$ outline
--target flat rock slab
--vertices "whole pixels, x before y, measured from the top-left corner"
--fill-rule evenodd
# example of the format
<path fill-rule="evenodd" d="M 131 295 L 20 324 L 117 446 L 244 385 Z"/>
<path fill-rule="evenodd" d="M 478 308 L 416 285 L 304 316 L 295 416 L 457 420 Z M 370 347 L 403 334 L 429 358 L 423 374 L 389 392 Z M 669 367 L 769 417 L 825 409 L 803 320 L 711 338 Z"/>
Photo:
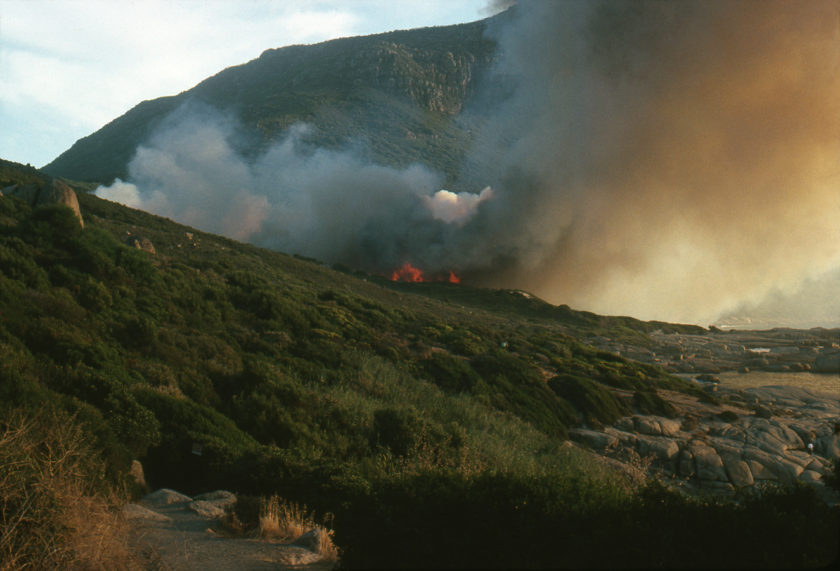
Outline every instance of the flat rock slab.
<path fill-rule="evenodd" d="M 133 504 L 127 504 L 122 507 L 122 513 L 125 518 L 129 520 L 140 520 L 164 522 L 172 521 L 169 517 L 152 510 L 139 505 L 131 503 Z"/>

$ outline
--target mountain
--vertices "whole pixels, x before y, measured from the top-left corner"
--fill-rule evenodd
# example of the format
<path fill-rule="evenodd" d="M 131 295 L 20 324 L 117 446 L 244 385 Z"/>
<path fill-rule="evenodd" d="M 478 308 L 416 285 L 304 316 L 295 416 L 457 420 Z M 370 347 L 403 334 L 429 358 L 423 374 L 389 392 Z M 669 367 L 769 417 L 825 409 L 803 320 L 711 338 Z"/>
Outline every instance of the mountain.
<path fill-rule="evenodd" d="M 316 128 L 309 141 L 323 147 L 334 147 L 351 140 L 364 140 L 369 147 L 372 161 L 399 167 L 422 161 L 454 178 L 458 172 L 469 141 L 473 97 L 493 62 L 495 43 L 484 32 L 504 15 L 468 24 L 419 29 L 340 39 L 313 45 L 298 45 L 265 51 L 259 58 L 240 66 L 228 68 L 180 95 L 145 101 L 96 132 L 80 140 L 42 169 L 48 174 L 79 180 L 109 183 L 116 177 L 126 178 L 128 164 L 135 151 L 167 114 L 187 102 L 200 102 L 234 115 L 248 133 L 242 149 L 253 154 L 277 140 L 290 125 L 303 121 Z"/>

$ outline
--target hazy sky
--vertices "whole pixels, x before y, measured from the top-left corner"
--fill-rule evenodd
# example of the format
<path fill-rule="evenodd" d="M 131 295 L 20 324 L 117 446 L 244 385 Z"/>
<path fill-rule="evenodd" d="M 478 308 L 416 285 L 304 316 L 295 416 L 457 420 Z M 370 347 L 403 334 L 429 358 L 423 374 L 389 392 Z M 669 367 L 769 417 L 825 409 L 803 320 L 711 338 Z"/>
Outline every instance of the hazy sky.
<path fill-rule="evenodd" d="M 333 38 L 386 32 L 391 30 L 469 22 L 488 16 L 488 0 L 164 0 L 0 0 L 0 158 L 42 167 L 79 139 L 93 132 L 142 101 L 181 92 L 221 70 L 257 58 L 264 50 L 292 44 L 313 43 Z"/>

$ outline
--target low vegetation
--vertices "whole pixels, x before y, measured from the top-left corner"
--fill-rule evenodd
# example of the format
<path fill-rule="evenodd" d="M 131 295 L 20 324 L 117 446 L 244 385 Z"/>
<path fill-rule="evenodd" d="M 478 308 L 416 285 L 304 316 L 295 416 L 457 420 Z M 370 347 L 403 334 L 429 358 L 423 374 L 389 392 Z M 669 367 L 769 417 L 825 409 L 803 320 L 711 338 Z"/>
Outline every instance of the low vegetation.
<path fill-rule="evenodd" d="M 31 207 L 15 198 L 0 197 L 0 396 L 4 418 L 36 418 L 41 410 L 55 411 L 86 443 L 77 460 L 100 459 L 99 469 L 78 471 L 86 485 L 103 486 L 99 499 L 121 486 L 132 458 L 142 460 L 150 486 L 174 488 L 189 494 L 224 488 L 246 495 L 285 498 L 288 505 L 306 505 L 319 514 L 332 513 L 335 542 L 347 567 L 631 567 L 806 565 L 823 563 L 836 546 L 839 516 L 803 489 L 770 490 L 734 503 L 686 499 L 656 487 L 642 487 L 565 442 L 570 426 L 606 424 L 631 411 L 669 413 L 657 390 L 697 391 L 691 385 L 654 367 L 634 363 L 582 344 L 577 338 L 613 328 L 620 334 L 645 337 L 652 325 L 630 320 L 612 321 L 530 300 L 516 293 L 485 291 L 445 284 L 395 284 L 383 278 L 339 272 L 310 261 L 247 246 L 78 193 L 86 228 L 64 207 Z M 26 535 L 3 532 L 3 567 L 49 566 L 60 553 L 81 553 L 58 520 L 33 520 Z M 61 549 L 21 543 L 41 529 Z M 123 244 L 129 236 L 152 240 L 156 255 Z M 4 453 L 35 458 L 20 441 L 11 440 Z M 6 469 L 5 479 L 23 490 L 29 477 Z M 64 495 L 46 495 L 44 505 L 70 505 Z M 17 508 L 6 502 L 2 521 L 12 522 Z M 3 183 L 14 182 L 16 169 L 4 166 Z M 32 442 L 49 442 L 50 434 L 33 432 Z"/>
<path fill-rule="evenodd" d="M 0 569 L 133 569 L 135 561 L 125 546 L 125 528 L 114 508 L 121 499 L 106 480 L 104 463 L 82 426 L 62 413 L 45 412 L 32 416 L 23 415 L 16 411 L 4 410 L 0 422 Z"/>

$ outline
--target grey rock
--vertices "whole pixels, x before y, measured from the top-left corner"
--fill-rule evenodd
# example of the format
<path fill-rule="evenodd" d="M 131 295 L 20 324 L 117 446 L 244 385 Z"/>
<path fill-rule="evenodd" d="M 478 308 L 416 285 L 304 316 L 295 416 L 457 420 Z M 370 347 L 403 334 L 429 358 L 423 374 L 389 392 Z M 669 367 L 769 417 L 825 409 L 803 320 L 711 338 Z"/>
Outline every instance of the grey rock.
<path fill-rule="evenodd" d="M 16 197 L 28 203 L 32 206 L 37 206 L 53 204 L 61 204 L 70 208 L 74 213 L 78 219 L 81 226 L 84 227 L 84 223 L 76 194 L 68 185 L 57 179 L 53 179 L 46 185 L 42 188 L 36 185 L 32 184 L 20 186 L 16 185 L 2 189 L 5 195 Z"/>
<path fill-rule="evenodd" d="M 680 450 L 678 443 L 674 440 L 666 438 L 659 438 L 639 435 L 637 449 L 640 455 L 644 456 L 651 454 L 662 460 L 671 460 L 679 454 Z"/>
<path fill-rule="evenodd" d="M 687 449 L 680 452 L 677 468 L 679 476 L 688 477 L 695 475 L 695 469 L 694 458 L 691 452 Z"/>
<path fill-rule="evenodd" d="M 800 481 L 813 484 L 818 483 L 822 481 L 822 476 L 819 472 L 809 469 L 802 472 L 799 477 Z"/>
<path fill-rule="evenodd" d="M 164 506 L 179 503 L 184 503 L 191 502 L 193 499 L 174 490 L 164 488 L 151 493 L 143 497 L 141 501 L 145 504 L 156 506 Z"/>
<path fill-rule="evenodd" d="M 724 468 L 723 462 L 715 449 L 708 446 L 691 446 L 691 452 L 694 457 L 697 477 L 702 480 L 721 481 L 727 481 L 728 477 Z"/>
<path fill-rule="evenodd" d="M 778 478 L 774 472 L 769 469 L 766 465 L 757 460 L 748 460 L 747 462 L 754 480 L 778 480 Z"/>
<path fill-rule="evenodd" d="M 813 456 L 807 452 L 798 450 L 791 450 L 786 452 L 784 456 L 786 459 L 803 467 L 803 468 L 809 464 L 813 458 Z"/>
<path fill-rule="evenodd" d="M 295 539 L 292 543 L 293 545 L 297 545 L 305 548 L 316 553 L 320 550 L 321 536 L 324 532 L 318 528 L 314 528 Z"/>
<path fill-rule="evenodd" d="M 747 462 L 736 456 L 731 454 L 723 454 L 722 458 L 726 472 L 730 481 L 734 486 L 739 487 L 750 486 L 754 484 L 754 478 L 751 470 Z"/>
<path fill-rule="evenodd" d="M 140 461 L 136 460 L 133 460 L 129 472 L 129 477 L 134 483 L 147 491 L 147 484 L 145 479 L 143 467 Z"/>
<path fill-rule="evenodd" d="M 601 432 L 585 429 L 576 428 L 569 431 L 570 438 L 597 450 L 607 450 L 615 447 L 618 443 L 618 439 L 614 436 Z"/>
<path fill-rule="evenodd" d="M 606 427 L 604 430 L 605 433 L 618 439 L 620 445 L 625 446 L 635 447 L 639 436 L 632 432 L 627 432 L 610 427 Z"/>
<path fill-rule="evenodd" d="M 658 436 L 662 434 L 661 426 L 659 422 L 655 417 L 641 416 L 633 416 L 635 431 L 641 434 Z"/>
<path fill-rule="evenodd" d="M 780 454 L 789 449 L 804 448 L 805 444 L 796 432 L 777 420 L 756 418 L 747 418 L 744 424 L 748 434 L 746 442 L 754 445 L 770 453 Z"/>
<path fill-rule="evenodd" d="M 766 419 L 770 419 L 772 416 L 772 411 L 768 408 L 760 405 L 755 407 L 754 413 L 756 417 Z"/>
<path fill-rule="evenodd" d="M 815 451 L 819 454 L 827 458 L 834 459 L 840 458 L 840 435 L 834 434 L 819 435 L 815 443 Z"/>
<path fill-rule="evenodd" d="M 206 493 L 195 496 L 194 500 L 187 507 L 203 517 L 212 518 L 221 518 L 237 503 L 237 496 L 231 492 L 222 490 Z"/>
<path fill-rule="evenodd" d="M 124 517 L 129 520 L 140 520 L 166 522 L 171 521 L 169 517 L 144 507 L 137 504 L 130 503 L 123 506 L 121 510 Z"/>
<path fill-rule="evenodd" d="M 680 422 L 672 419 L 664 418 L 658 418 L 663 436 L 675 437 L 679 434 L 681 426 Z"/>
<path fill-rule="evenodd" d="M 810 462 L 805 465 L 804 467 L 806 471 L 809 470 L 817 472 L 824 475 L 830 471 L 823 463 L 820 459 L 816 457 L 812 457 Z"/>
<path fill-rule="evenodd" d="M 232 492 L 224 490 L 218 490 L 211 492 L 205 493 L 194 496 L 194 500 L 210 501 L 214 501 L 228 504 L 229 505 L 235 504 L 237 500 L 237 496 Z"/>
<path fill-rule="evenodd" d="M 817 357 L 813 366 L 813 370 L 816 372 L 825 373 L 836 373 L 840 372 L 840 352 L 836 353 L 823 355 Z"/>
<path fill-rule="evenodd" d="M 635 431 L 635 426 L 633 420 L 633 418 L 628 416 L 629 417 L 623 417 L 619 419 L 615 422 L 615 427 L 619 430 L 630 433 Z"/>
<path fill-rule="evenodd" d="M 153 243 L 149 239 L 135 236 L 130 236 L 125 240 L 125 244 L 131 247 L 145 251 L 151 254 L 156 254 L 156 250 Z"/>
<path fill-rule="evenodd" d="M 725 439 L 735 441 L 741 443 L 745 442 L 747 438 L 747 434 L 743 427 L 738 425 L 734 425 L 729 423 L 724 423 L 716 426 L 710 433 Z"/>
<path fill-rule="evenodd" d="M 198 500 L 188 503 L 188 508 L 203 517 L 210 519 L 216 519 L 224 517 L 226 513 L 225 508 L 216 501 Z"/>
<path fill-rule="evenodd" d="M 768 466 L 771 470 L 775 472 L 781 482 L 789 485 L 794 484 L 804 469 L 801 465 L 789 461 L 782 458 L 779 458 L 775 464 Z"/>

